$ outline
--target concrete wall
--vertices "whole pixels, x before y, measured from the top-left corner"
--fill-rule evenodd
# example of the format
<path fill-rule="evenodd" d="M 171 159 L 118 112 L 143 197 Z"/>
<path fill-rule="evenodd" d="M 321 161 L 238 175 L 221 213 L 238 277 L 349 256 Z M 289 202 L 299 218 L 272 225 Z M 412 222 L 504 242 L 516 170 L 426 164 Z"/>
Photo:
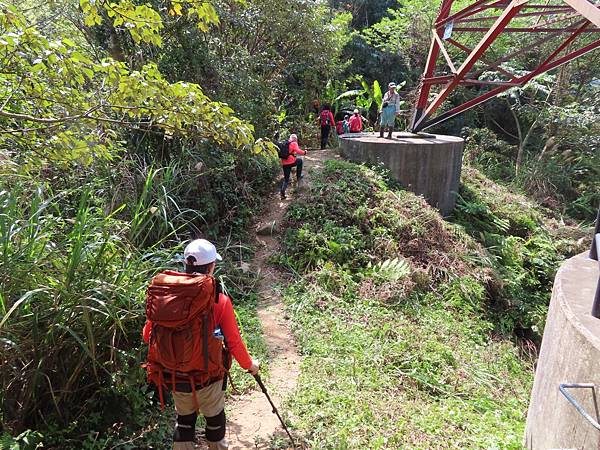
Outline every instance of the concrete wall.
<path fill-rule="evenodd" d="M 416 137 L 407 133 L 398 133 L 394 140 L 382 139 L 371 133 L 362 133 L 354 135 L 342 135 L 340 141 L 341 153 L 343 157 L 352 161 L 374 164 L 383 163 L 390 171 L 392 176 L 406 188 L 422 196 L 433 206 L 439 209 L 443 215 L 447 215 L 453 210 L 459 186 L 464 142 L 461 138 L 439 135 L 430 135 L 430 137 Z"/>
<path fill-rule="evenodd" d="M 554 284 L 552 298 L 544 332 L 527 419 L 525 442 L 528 449 L 600 449 L 600 432 L 590 425 L 563 396 L 559 390 L 559 383 L 593 383 L 597 385 L 596 393 L 600 394 L 600 321 L 589 315 L 599 275 L 598 262 L 589 259 L 586 252 L 566 261 L 558 271 Z M 597 413 L 594 406 L 594 395 L 591 389 L 571 389 L 569 391 L 585 409 L 598 421 Z"/>

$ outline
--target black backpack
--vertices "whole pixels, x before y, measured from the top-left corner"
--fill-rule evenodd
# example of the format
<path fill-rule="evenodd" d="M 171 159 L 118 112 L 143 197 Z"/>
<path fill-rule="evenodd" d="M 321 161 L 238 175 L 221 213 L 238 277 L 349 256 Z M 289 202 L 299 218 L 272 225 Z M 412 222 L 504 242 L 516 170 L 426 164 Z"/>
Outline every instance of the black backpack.
<path fill-rule="evenodd" d="M 289 141 L 281 141 L 283 142 L 279 142 L 276 144 L 278 148 L 278 155 L 280 159 L 287 159 L 289 156 Z"/>

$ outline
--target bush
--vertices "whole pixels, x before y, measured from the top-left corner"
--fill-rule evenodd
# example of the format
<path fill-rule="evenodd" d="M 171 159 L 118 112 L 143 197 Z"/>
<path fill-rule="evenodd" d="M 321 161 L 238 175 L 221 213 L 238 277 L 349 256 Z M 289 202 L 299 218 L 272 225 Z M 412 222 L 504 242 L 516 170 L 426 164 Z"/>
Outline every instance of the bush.
<path fill-rule="evenodd" d="M 600 185 L 597 180 L 600 174 L 600 153 L 598 149 L 599 142 L 595 128 L 596 124 L 587 116 L 582 116 L 555 127 L 554 135 L 547 139 L 543 148 L 526 148 L 520 174 L 515 173 L 517 147 L 499 139 L 494 132 L 486 128 L 465 128 L 462 133 L 466 138 L 465 153 L 465 161 L 471 166 L 480 170 L 488 177 L 497 181 L 505 182 L 522 191 L 542 205 L 558 213 L 580 220 L 593 221 L 600 201 Z M 538 142 L 542 136 L 538 136 Z"/>
<path fill-rule="evenodd" d="M 515 161 L 517 152 L 517 148 L 498 138 L 492 131 L 487 128 L 463 128 L 462 133 L 465 138 L 464 158 L 466 163 L 472 165 L 485 171 L 486 175 L 496 180 L 502 180 L 507 181 L 513 179 L 515 175 Z"/>
<path fill-rule="evenodd" d="M 585 245 L 573 244 L 588 233 L 576 227 L 557 223 L 550 213 L 526 198 L 488 179 L 474 168 L 463 168 L 462 183 L 453 219 L 486 248 L 495 271 L 497 280 L 490 289 L 490 299 L 498 315 L 497 322 L 502 333 L 515 332 L 540 342 L 555 273 L 563 259 L 584 250 Z"/>

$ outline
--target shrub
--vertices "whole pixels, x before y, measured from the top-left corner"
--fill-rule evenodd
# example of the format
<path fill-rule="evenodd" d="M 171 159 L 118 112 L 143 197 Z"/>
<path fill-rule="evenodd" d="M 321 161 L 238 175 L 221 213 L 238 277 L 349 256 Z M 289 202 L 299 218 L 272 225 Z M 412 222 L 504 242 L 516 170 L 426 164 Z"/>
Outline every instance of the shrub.
<path fill-rule="evenodd" d="M 548 211 L 522 196 L 488 179 L 475 169 L 466 167 L 463 171 L 462 182 L 453 220 L 484 246 L 491 256 L 490 261 L 495 272 L 495 282 L 490 288 L 490 301 L 495 307 L 499 329 L 504 333 L 516 332 L 520 335 L 540 342 L 555 273 L 563 259 L 583 250 L 583 245 L 573 244 L 586 234 L 577 227 L 556 223 Z"/>

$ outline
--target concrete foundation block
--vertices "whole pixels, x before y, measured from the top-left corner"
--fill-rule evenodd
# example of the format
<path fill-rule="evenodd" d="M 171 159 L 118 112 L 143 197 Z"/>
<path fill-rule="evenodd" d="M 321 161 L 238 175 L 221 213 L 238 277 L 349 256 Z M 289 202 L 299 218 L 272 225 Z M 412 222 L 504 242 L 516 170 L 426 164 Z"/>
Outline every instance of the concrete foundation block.
<path fill-rule="evenodd" d="M 560 449 L 600 449 L 600 432 L 591 425 L 559 391 L 559 385 L 563 383 L 590 383 L 596 386 L 595 390 L 589 389 L 572 389 L 568 391 L 575 399 L 595 420 L 599 422 L 597 397 L 600 387 L 600 320 L 591 316 L 592 303 L 599 275 L 598 262 L 590 259 L 587 252 L 567 260 L 560 268 L 555 279 L 552 297 L 544 332 L 527 419 L 525 441 L 526 448 L 535 450 Z"/>
<path fill-rule="evenodd" d="M 348 160 L 373 164 L 382 164 L 390 171 L 391 175 L 407 189 L 425 198 L 431 206 L 435 207 L 445 216 L 449 215 L 454 207 L 459 186 L 462 163 L 464 140 L 457 137 L 441 135 L 417 135 L 410 133 L 394 133 L 393 139 L 379 138 L 379 134 L 369 133 L 340 135 L 340 143 L 341 155 Z"/>

